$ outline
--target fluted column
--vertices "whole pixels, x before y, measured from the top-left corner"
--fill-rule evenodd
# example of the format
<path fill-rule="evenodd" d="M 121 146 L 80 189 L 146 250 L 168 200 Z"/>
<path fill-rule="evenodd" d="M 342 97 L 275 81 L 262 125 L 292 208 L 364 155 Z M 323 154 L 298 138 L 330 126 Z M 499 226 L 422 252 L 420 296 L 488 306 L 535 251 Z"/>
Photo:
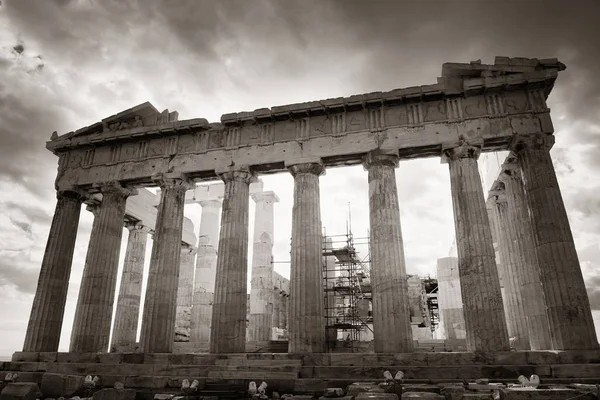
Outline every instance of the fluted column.
<path fill-rule="evenodd" d="M 280 201 L 273 191 L 254 193 L 252 197 L 256 204 L 255 213 L 253 244 L 252 273 L 251 277 L 250 310 L 248 336 L 248 340 L 254 342 L 262 342 L 270 340 L 273 314 L 273 272 L 272 257 L 274 226 L 274 203 Z"/>
<path fill-rule="evenodd" d="M 522 266 L 515 252 L 515 242 L 517 239 L 514 228 L 511 224 L 509 214 L 510 213 L 504 188 L 503 183 L 496 183 L 494 190 L 489 193 L 495 205 L 495 209 L 496 221 L 498 225 L 499 246 L 502 262 L 502 273 L 504 281 L 504 302 L 505 314 L 509 336 L 513 338 L 510 346 L 517 350 L 530 350 L 529 333 L 525 306 L 522 295 L 522 286 L 520 270 Z"/>
<path fill-rule="evenodd" d="M 367 154 L 363 160 L 364 167 L 368 170 L 369 196 L 370 236 L 374 347 L 375 353 L 404 352 L 411 352 L 413 348 L 412 330 L 410 324 L 408 287 L 401 229 L 398 193 L 395 176 L 395 169 L 399 160 L 397 154 L 385 154 L 379 151 L 374 151 Z"/>
<path fill-rule="evenodd" d="M 246 330 L 247 296 L 247 263 L 248 241 L 249 205 L 249 185 L 256 177 L 248 170 L 221 173 L 221 178 L 225 184 L 224 198 L 222 208 L 221 229 L 219 239 L 219 255 L 217 261 L 217 266 L 214 299 L 211 322 L 210 345 L 210 353 L 241 353 L 245 352 Z"/>
<path fill-rule="evenodd" d="M 161 197 L 158 209 L 149 272 L 143 315 L 140 345 L 145 353 L 170 353 L 174 342 L 177 296 L 177 289 L 179 274 L 185 192 L 194 186 L 183 177 L 156 177 L 161 189 Z"/>
<path fill-rule="evenodd" d="M 320 207 L 320 200 L 319 177 L 324 171 L 323 165 L 319 162 L 311 162 L 289 166 L 290 171 L 294 178 L 294 203 L 292 213 L 292 228 L 289 321 L 289 353 L 319 353 L 325 351 L 325 335 L 324 302 L 322 267 L 322 241 Z"/>
<path fill-rule="evenodd" d="M 514 149 L 521 167 L 524 185 L 535 239 L 536 253 L 541 273 L 540 278 L 544 292 L 550 328 L 552 348 L 558 350 L 590 349 L 597 348 L 598 344 L 588 298 L 567 215 L 549 151 L 554 143 L 554 137 L 550 135 L 539 134 L 516 139 Z"/>
<path fill-rule="evenodd" d="M 519 274 L 520 290 L 527 321 L 529 340 L 531 350 L 544 350 L 551 349 L 551 343 L 548 319 L 546 312 L 546 304 L 544 292 L 540 280 L 540 269 L 535 251 L 535 246 L 531 223 L 521 175 L 521 171 L 515 159 L 513 158 L 502 166 L 502 170 L 499 179 L 504 185 L 508 208 L 508 229 L 512 230 L 511 252 Z"/>
<path fill-rule="evenodd" d="M 57 196 L 57 202 L 43 258 L 36 291 L 27 329 L 23 350 L 25 352 L 56 352 L 58 349 L 62 325 L 75 244 L 81 211 L 82 198 L 79 193 L 67 191 L 58 191 Z"/>
<path fill-rule="evenodd" d="M 197 253 L 193 299 L 191 327 L 191 340 L 196 346 L 208 349 L 209 345 L 210 332 L 214 294 L 217 260 L 217 249 L 219 238 L 219 229 L 221 202 L 219 199 L 200 201 L 202 209 Z"/>
<path fill-rule="evenodd" d="M 193 292 L 194 276 L 194 262 L 196 255 L 196 249 L 192 246 L 186 244 L 182 244 L 181 248 L 179 277 L 178 282 L 175 333 L 175 341 L 184 342 L 190 341 L 191 331 L 191 313 Z"/>
<path fill-rule="evenodd" d="M 115 315 L 111 345 L 111 351 L 123 352 L 124 351 L 132 351 L 135 349 L 140 306 L 147 238 L 150 229 L 139 222 L 125 224 L 129 231 L 128 242 L 125 257 Z"/>
<path fill-rule="evenodd" d="M 132 194 L 131 190 L 125 189 L 114 182 L 109 184 L 103 185 L 99 188 L 102 195 L 102 200 L 99 206 L 93 223 L 77 305 L 71 338 L 70 352 L 106 352 L 108 348 L 118 268 L 119 257 L 127 197 Z"/>
<path fill-rule="evenodd" d="M 280 328 L 281 327 L 281 323 L 280 319 L 281 315 L 282 299 L 283 298 L 281 294 L 280 293 L 280 289 L 276 288 L 274 289 L 273 290 L 273 308 L 272 323 L 272 327 L 276 328 Z"/>
<path fill-rule="evenodd" d="M 499 277 L 497 272 L 490 228 L 477 161 L 483 144 L 482 140 L 473 139 L 469 142 L 463 140 L 451 147 L 444 147 L 443 153 L 449 166 L 459 265 L 460 280 L 466 331 L 468 351 L 505 351 L 509 349 L 508 337 L 500 287 Z"/>
<path fill-rule="evenodd" d="M 279 325 L 281 329 L 288 329 L 288 306 L 289 302 L 288 301 L 289 295 L 287 294 L 282 294 L 281 297 L 281 304 L 279 312 Z"/>

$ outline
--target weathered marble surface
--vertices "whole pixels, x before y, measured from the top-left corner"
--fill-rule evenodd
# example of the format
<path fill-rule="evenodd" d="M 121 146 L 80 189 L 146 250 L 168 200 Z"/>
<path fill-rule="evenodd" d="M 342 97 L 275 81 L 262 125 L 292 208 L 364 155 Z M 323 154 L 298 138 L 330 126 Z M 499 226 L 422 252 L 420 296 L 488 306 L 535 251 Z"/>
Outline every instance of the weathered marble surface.
<path fill-rule="evenodd" d="M 249 216 L 249 185 L 256 177 L 248 169 L 222 173 L 221 177 L 225 183 L 225 193 L 222 207 L 221 228 L 219 239 L 219 256 L 217 260 L 217 267 L 214 300 L 212 312 L 210 339 L 210 353 L 237 353 L 245 351 L 246 333 L 247 279 L 248 224 Z"/>
<path fill-rule="evenodd" d="M 144 352 L 152 353 L 171 352 L 174 340 L 178 282 L 181 250 L 181 239 L 183 227 L 183 213 L 185 194 L 192 186 L 184 177 L 160 176 L 156 178 L 162 190 L 161 199 L 158 209 L 157 221 L 151 256 L 148 281 L 144 306 L 140 343 Z"/>
<path fill-rule="evenodd" d="M 141 224 L 137 223 L 127 224 L 129 232 L 128 242 L 124 262 L 117 305 L 113 327 L 113 332 L 111 340 L 111 351 L 133 351 L 136 344 L 136 340 L 142 287 L 144 263 L 149 229 Z"/>
<path fill-rule="evenodd" d="M 26 333 L 23 350 L 27 352 L 52 351 L 57 351 L 59 342 L 68 290 L 68 286 L 83 197 L 79 194 L 74 192 L 57 192 L 57 202 L 43 259 L 32 308 Z"/>
<path fill-rule="evenodd" d="M 95 216 L 92 228 L 75 314 L 71 338 L 70 351 L 75 352 L 97 351 L 102 352 L 108 351 L 109 340 L 118 268 L 126 200 L 132 191 L 122 187 L 116 182 L 101 185 L 100 190 L 103 196 L 102 201 L 94 212 Z"/>
<path fill-rule="evenodd" d="M 395 168 L 398 164 L 398 156 L 393 153 L 371 152 L 364 158 L 364 165 L 368 172 L 369 194 L 371 268 L 373 315 L 374 347 L 376 353 L 395 352 L 412 352 L 412 337 L 411 322 L 409 310 L 409 296 L 400 219 L 399 203 L 395 175 Z"/>
<path fill-rule="evenodd" d="M 259 342 L 271 340 L 272 322 L 274 309 L 273 286 L 273 266 L 272 262 L 274 237 L 274 203 L 280 201 L 273 191 L 257 193 L 251 195 L 256 204 L 255 211 L 251 284 L 250 299 L 250 309 L 248 333 L 248 340 Z"/>
<path fill-rule="evenodd" d="M 598 349 L 598 344 L 588 297 L 564 204 L 549 151 L 554 143 L 554 137 L 550 135 L 537 134 L 515 141 L 513 147 L 520 165 L 536 244 L 536 253 L 541 272 L 540 279 L 544 292 L 549 323 L 552 349 Z"/>
<path fill-rule="evenodd" d="M 461 290 L 466 329 L 467 345 L 469 351 L 499 351 L 508 350 L 509 346 L 500 286 L 490 228 L 477 161 L 482 146 L 481 139 L 463 139 L 458 146 L 447 148 L 444 154 L 449 165 L 452 197 L 458 253 Z"/>
<path fill-rule="evenodd" d="M 324 298 L 322 272 L 322 235 L 321 228 L 319 177 L 324 171 L 323 165 L 319 161 L 290 165 L 290 171 L 294 178 L 294 200 L 292 212 L 292 230 L 289 314 L 289 353 L 319 353 L 325 350 Z"/>
<path fill-rule="evenodd" d="M 176 320 L 175 325 L 175 342 L 186 342 L 190 341 L 191 333 L 191 315 L 194 279 L 194 263 L 196 256 L 196 248 L 190 246 L 182 245 L 180 259 L 180 267 L 178 283 L 177 298 Z"/>

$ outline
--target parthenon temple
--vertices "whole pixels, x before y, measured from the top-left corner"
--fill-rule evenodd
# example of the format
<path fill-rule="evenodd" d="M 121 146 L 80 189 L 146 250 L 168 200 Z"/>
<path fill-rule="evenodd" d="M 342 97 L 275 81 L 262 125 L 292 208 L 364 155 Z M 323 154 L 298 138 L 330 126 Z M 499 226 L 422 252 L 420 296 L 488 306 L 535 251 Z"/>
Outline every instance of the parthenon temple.
<path fill-rule="evenodd" d="M 559 60 L 497 57 L 494 63 L 445 63 L 435 84 L 224 114 L 216 124 L 200 118 L 179 121 L 177 112 L 160 111 L 147 102 L 62 136 L 55 133 L 45 146 L 58 157 L 57 200 L 23 348 L 3 367 L 31 373 L 31 379 L 42 381 L 44 374 L 89 374 L 111 383 L 115 375 L 128 387 L 169 388 L 170 382 L 184 376 L 198 378 L 203 385 L 230 380 L 270 380 L 280 392 L 315 392 L 330 385 L 380 378 L 386 369 L 403 370 L 406 380 L 423 381 L 493 378 L 508 380 L 533 373 L 547 380 L 600 377 L 600 352 L 583 277 L 550 152 L 554 142 L 554 129 L 546 101 L 563 66 Z M 329 344 L 327 284 L 324 280 L 324 239 L 321 219 L 319 178 L 327 169 L 361 164 L 368 173 L 369 203 L 369 293 L 365 308 L 372 334 L 371 346 L 358 352 L 333 351 Z M 438 157 L 448 167 L 456 235 L 456 256 L 439 255 L 437 276 L 444 349 L 432 352 L 422 347 L 414 332 L 395 174 L 402 174 L 401 160 Z M 279 200 L 275 191 L 264 191 L 261 174 L 291 174 L 294 182 L 289 280 L 273 271 L 274 208 Z M 58 351 L 69 279 L 81 210 L 84 202 L 94 217 L 68 353 Z M 509 151 L 490 192 L 483 189 L 477 161 L 482 153 Z M 184 218 L 184 206 L 196 202 L 203 209 L 197 237 L 191 220 Z M 149 233 L 153 238 L 146 292 L 142 293 L 144 257 Z M 123 226 L 130 230 L 119 289 L 117 283 Z M 248 260 L 250 197 L 255 204 L 252 260 Z M 285 348 L 273 350 L 276 341 Z"/>

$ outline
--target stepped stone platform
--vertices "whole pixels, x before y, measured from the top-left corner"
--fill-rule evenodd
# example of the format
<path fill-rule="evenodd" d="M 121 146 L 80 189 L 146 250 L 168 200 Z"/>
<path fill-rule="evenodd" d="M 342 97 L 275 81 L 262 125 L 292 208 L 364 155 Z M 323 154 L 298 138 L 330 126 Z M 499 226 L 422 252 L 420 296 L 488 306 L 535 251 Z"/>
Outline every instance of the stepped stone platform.
<path fill-rule="evenodd" d="M 251 381 L 267 381 L 269 389 L 284 393 L 319 393 L 330 387 L 344 387 L 354 382 L 377 382 L 383 380 L 383 371 L 388 370 L 394 374 L 400 369 L 405 375 L 405 383 L 426 383 L 430 384 L 472 381 L 481 378 L 487 378 L 495 382 L 516 382 L 519 375 L 537 374 L 544 384 L 575 383 L 600 383 L 600 350 L 585 351 L 535 351 L 488 353 L 450 352 L 427 352 L 388 354 L 348 353 L 293 354 L 283 353 L 197 354 L 92 353 L 15 353 L 11 361 L 0 363 L 0 381 L 9 372 L 19 372 L 19 382 L 36 382 L 44 390 L 42 379 L 45 374 L 58 374 L 68 376 L 98 375 L 102 387 L 112 387 L 116 381 L 124 382 L 125 387 L 162 393 L 180 388 L 183 379 L 199 379 L 201 389 L 217 384 L 246 385 Z"/>

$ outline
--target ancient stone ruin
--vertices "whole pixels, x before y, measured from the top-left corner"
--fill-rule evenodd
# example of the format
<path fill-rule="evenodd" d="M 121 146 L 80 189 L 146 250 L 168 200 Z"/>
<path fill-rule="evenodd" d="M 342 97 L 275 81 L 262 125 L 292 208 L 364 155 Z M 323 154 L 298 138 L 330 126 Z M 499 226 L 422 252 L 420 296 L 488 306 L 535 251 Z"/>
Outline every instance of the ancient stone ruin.
<path fill-rule="evenodd" d="M 550 154 L 554 140 L 552 123 L 546 101 L 563 66 L 558 60 L 497 57 L 494 63 L 445 63 L 436 84 L 225 114 L 217 124 L 201 118 L 179 121 L 177 112 L 159 111 L 147 102 L 71 133 L 53 135 L 46 147 L 58 156 L 57 203 L 22 352 L 15 353 L 12 362 L 3 364 L 0 379 L 10 371 L 19 371 L 20 381 L 37 383 L 43 391 L 61 386 L 57 395 L 74 395 L 86 375 L 98 376 L 97 389 L 119 391 L 114 382 L 150 395 L 194 389 L 195 393 L 215 393 L 229 388 L 244 396 L 302 393 L 373 398 L 471 398 L 490 398 L 494 392 L 505 391 L 504 398 L 517 399 L 522 390 L 537 398 L 564 398 L 594 391 L 592 386 L 557 389 L 553 384 L 591 383 L 600 377 L 600 353 L 578 258 Z M 434 156 L 448 164 L 459 258 L 456 271 L 440 277 L 440 283 L 460 283 L 460 302 L 446 309 L 464 317 L 466 352 L 428 352 L 415 347 L 410 325 L 408 291 L 395 173 L 400 160 Z M 368 172 L 371 261 L 373 353 L 331 353 L 326 346 L 319 177 L 329 168 L 362 164 Z M 290 172 L 294 179 L 290 282 L 272 272 L 274 192 L 263 192 L 259 175 Z M 68 353 L 57 352 L 79 218 L 83 202 L 95 215 Z M 491 193 L 484 194 L 477 163 L 481 152 L 511 151 Z M 130 233 L 111 346 L 109 340 L 123 224 Z M 250 301 L 247 296 L 249 195 L 257 204 Z M 192 201 L 202 205 L 200 240 L 185 234 L 184 206 Z M 141 294 L 141 271 L 147 234 L 154 236 L 146 294 Z M 272 339 L 272 328 L 287 330 L 287 352 L 274 352 L 263 346 Z M 504 306 L 493 242 L 508 261 L 503 273 L 508 301 Z M 140 343 L 135 340 L 141 295 L 145 296 Z M 511 352 L 507 325 L 520 336 Z M 222 185 L 196 186 L 215 179 L 223 180 Z M 160 186 L 158 196 L 143 187 Z M 520 385 L 509 390 L 502 384 Z"/>

